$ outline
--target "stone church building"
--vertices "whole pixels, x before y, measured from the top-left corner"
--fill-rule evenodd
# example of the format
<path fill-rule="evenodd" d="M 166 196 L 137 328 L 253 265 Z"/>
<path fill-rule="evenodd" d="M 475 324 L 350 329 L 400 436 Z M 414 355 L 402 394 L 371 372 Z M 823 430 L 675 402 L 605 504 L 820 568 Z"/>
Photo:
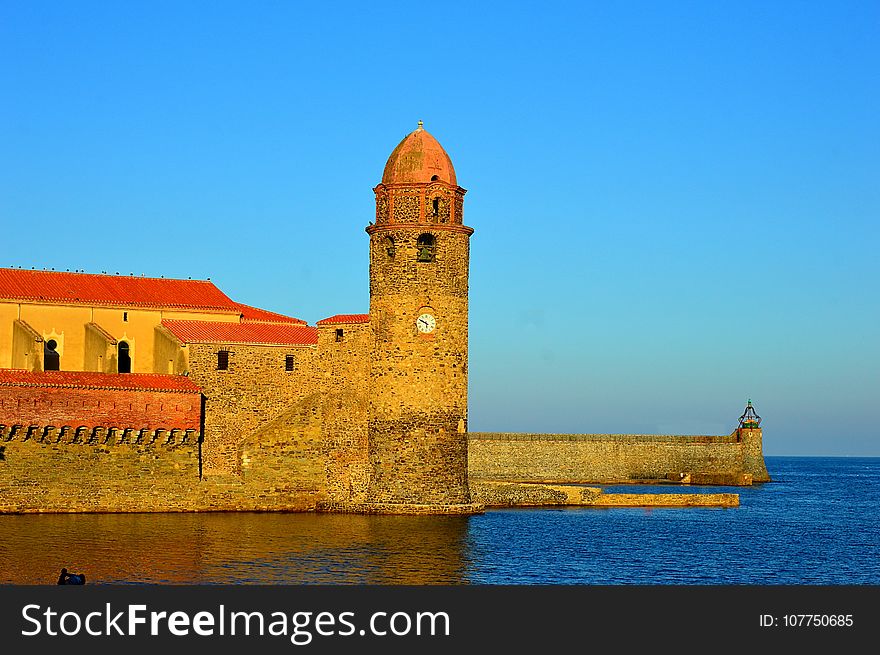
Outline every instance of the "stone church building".
<path fill-rule="evenodd" d="M 339 314 L 315 324 L 234 302 L 211 282 L 0 268 L 0 428 L 9 442 L 14 438 L 42 445 L 46 453 L 61 445 L 153 447 L 196 444 L 200 480 L 219 480 L 278 477 L 266 495 L 295 490 L 314 492 L 326 505 L 343 508 L 351 504 L 439 506 L 450 512 L 472 511 L 467 472 L 467 359 L 469 238 L 473 231 L 463 221 L 464 195 L 447 152 L 420 124 L 392 151 L 375 192 L 377 213 L 368 226 L 370 303 L 369 314 Z M 106 474 L 100 462 L 93 471 L 100 486 Z"/>
<path fill-rule="evenodd" d="M 368 314 L 338 314 L 315 324 L 233 301 L 210 281 L 0 268 L 0 512 L 249 510 L 468 513 L 482 510 L 488 482 L 504 485 L 516 500 L 540 503 L 549 491 L 515 484 L 702 480 L 710 483 L 743 484 L 769 479 L 763 460 L 759 423 L 743 423 L 728 436 L 469 434 L 467 409 L 469 240 L 474 230 L 464 224 L 464 196 L 448 154 L 420 123 L 391 153 L 375 192 L 376 214 L 368 226 L 370 305 Z M 571 491 L 552 491 L 564 500 Z"/>

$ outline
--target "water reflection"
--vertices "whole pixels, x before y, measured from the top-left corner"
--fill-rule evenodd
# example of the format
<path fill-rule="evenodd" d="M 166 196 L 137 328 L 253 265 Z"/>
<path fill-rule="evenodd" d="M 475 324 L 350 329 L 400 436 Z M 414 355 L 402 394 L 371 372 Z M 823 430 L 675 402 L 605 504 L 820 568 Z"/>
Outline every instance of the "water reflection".
<path fill-rule="evenodd" d="M 738 488 L 708 488 L 740 493 L 739 508 L 615 508 L 598 510 L 593 508 L 492 510 L 477 516 L 371 516 L 324 514 L 232 514 L 0 515 L 0 583 L 54 584 L 61 568 L 85 572 L 91 583 L 236 584 L 755 584 L 880 584 L 880 459 L 767 458 L 774 483 Z"/>
<path fill-rule="evenodd" d="M 453 584 L 466 583 L 468 516 L 372 516 L 327 514 L 203 513 L 199 514 L 93 514 L 0 516 L 0 584 L 54 584 L 62 567 L 75 572 L 86 572 L 89 583 L 234 584 Z"/>

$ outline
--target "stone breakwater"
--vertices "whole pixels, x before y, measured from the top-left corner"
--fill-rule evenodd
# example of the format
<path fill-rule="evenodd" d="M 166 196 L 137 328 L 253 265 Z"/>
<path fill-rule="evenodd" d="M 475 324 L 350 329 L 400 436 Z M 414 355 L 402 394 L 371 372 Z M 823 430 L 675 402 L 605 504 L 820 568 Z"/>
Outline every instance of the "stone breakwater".
<path fill-rule="evenodd" d="M 769 479 L 760 450 L 761 430 L 745 430 L 723 437 L 671 437 L 652 435 L 468 435 L 470 503 L 394 503 L 341 501 L 333 490 L 340 481 L 338 459 L 329 458 L 320 427 L 283 420 L 262 430 L 239 448 L 240 470 L 236 473 L 202 472 L 200 436 L 192 430 L 54 429 L 31 426 L 0 426 L 0 513 L 62 512 L 321 511 L 356 513 L 467 514 L 491 507 L 572 505 L 602 507 L 716 506 L 737 507 L 737 494 L 606 494 L 588 484 L 660 481 L 668 485 L 697 484 L 746 484 Z"/>
<path fill-rule="evenodd" d="M 710 494 L 682 493 L 641 494 L 635 493 L 605 493 L 600 488 L 571 485 L 559 485 L 532 483 L 484 482 L 471 482 L 471 493 L 475 501 L 487 507 L 560 506 L 619 507 L 739 507 L 739 495 L 730 493 L 714 493 Z"/>
<path fill-rule="evenodd" d="M 521 482 L 597 484 L 641 483 L 658 481 L 700 484 L 743 485 L 770 480 L 762 454 L 762 429 L 737 429 L 732 434 L 719 436 L 667 435 L 479 433 L 468 433 L 468 463 L 470 479 Z"/>

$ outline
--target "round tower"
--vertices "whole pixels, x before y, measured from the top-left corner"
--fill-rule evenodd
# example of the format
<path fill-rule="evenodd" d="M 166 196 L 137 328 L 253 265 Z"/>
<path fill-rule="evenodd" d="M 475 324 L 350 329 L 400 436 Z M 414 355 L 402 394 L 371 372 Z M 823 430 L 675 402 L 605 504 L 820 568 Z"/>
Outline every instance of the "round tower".
<path fill-rule="evenodd" d="M 458 185 L 450 157 L 419 120 L 418 128 L 399 142 L 387 161 L 381 182 L 374 190 L 376 198 L 376 222 L 365 229 L 370 237 L 370 319 L 376 338 L 370 373 L 370 411 L 368 431 L 371 476 L 368 494 L 371 503 L 457 507 L 471 503 L 467 477 L 467 394 L 469 237 L 474 231 L 463 224 L 463 199 L 466 191 Z"/>

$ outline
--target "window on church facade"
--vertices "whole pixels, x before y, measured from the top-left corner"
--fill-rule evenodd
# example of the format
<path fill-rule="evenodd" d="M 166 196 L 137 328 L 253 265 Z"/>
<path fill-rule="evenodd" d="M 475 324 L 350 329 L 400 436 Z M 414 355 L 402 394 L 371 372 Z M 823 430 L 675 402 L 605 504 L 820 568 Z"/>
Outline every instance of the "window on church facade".
<path fill-rule="evenodd" d="M 217 370 L 228 370 L 229 366 L 229 350 L 220 350 L 217 354 Z"/>
<path fill-rule="evenodd" d="M 335 330 L 335 338 L 336 342 L 342 342 L 344 339 L 344 330 L 340 328 Z"/>
<path fill-rule="evenodd" d="M 289 372 L 294 370 L 295 362 L 293 355 L 285 355 L 285 371 Z"/>

